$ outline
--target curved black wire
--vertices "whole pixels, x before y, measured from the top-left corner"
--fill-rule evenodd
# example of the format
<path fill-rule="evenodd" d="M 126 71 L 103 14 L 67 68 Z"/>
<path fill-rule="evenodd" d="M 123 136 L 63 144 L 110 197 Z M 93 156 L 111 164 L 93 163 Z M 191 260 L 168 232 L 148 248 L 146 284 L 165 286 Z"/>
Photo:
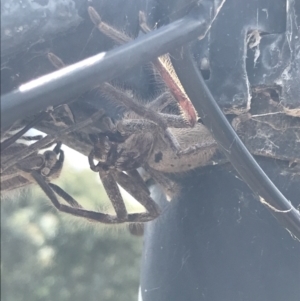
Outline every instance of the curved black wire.
<path fill-rule="evenodd" d="M 300 214 L 277 188 L 264 172 L 249 152 L 243 143 L 233 129 L 216 102 L 206 85 L 201 73 L 195 64 L 189 48 L 187 46 L 179 53 L 173 53 L 171 56 L 173 57 L 172 61 L 177 74 L 184 88 L 204 123 L 210 130 L 217 141 L 221 150 L 222 150 L 239 174 L 252 190 L 260 197 L 260 201 L 266 206 L 275 217 L 289 232 L 300 240 Z"/>
<path fill-rule="evenodd" d="M 121 75 L 130 69 L 153 59 L 200 36 L 205 34 L 210 23 L 210 14 L 209 10 L 199 13 L 196 8 L 192 12 L 183 18 L 139 38 L 131 42 L 106 53 L 101 53 L 89 58 L 39 78 L 21 86 L 17 90 L 5 95 L 1 99 L 1 125 L 2 129 L 6 129 L 16 121 L 25 117 L 34 115 L 50 106 L 55 106 L 66 102 L 70 99 L 82 94 L 92 87 L 100 84 L 101 82 L 110 80 Z"/>

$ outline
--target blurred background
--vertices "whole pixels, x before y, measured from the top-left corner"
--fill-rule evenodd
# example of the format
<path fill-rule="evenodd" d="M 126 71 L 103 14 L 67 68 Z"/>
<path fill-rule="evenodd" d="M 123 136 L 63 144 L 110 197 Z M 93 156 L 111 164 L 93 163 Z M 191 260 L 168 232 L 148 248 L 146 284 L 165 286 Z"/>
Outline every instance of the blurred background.
<path fill-rule="evenodd" d="M 132 300 L 137 300 L 142 246 L 142 238 L 132 236 L 126 226 L 108 226 L 93 223 L 60 213 L 52 207 L 51 203 L 38 187 L 28 187 L 3 198 L 1 205 L 1 301 L 41 301 L 53 300 L 68 301 L 86 301 L 101 300 L 105 301 Z M 86 208 L 110 212 L 112 209 L 102 185 L 96 174 L 88 168 L 87 158 L 65 148 L 66 162 L 61 177 L 55 183 L 59 185 L 69 193 L 81 204 Z M 141 210 L 138 206 L 125 195 L 126 201 L 129 199 L 129 208 L 133 210 Z"/>

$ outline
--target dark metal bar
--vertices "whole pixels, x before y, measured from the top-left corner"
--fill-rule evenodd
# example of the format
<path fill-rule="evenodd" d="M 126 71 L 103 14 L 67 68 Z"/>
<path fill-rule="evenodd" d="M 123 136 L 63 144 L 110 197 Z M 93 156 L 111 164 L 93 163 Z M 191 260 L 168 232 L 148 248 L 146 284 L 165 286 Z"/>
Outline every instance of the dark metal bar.
<path fill-rule="evenodd" d="M 89 88 L 111 79 L 124 73 L 128 70 L 138 65 L 146 62 L 200 36 L 205 34 L 210 24 L 207 20 L 210 12 L 205 12 L 194 9 L 192 13 L 183 18 L 133 41 L 114 50 L 104 53 L 99 54 L 39 78 L 21 86 L 16 90 L 2 97 L 1 102 L 1 124 L 2 128 L 7 128 L 16 121 L 20 119 L 34 114 L 49 107 L 65 103 L 71 98 L 88 90 Z"/>
<path fill-rule="evenodd" d="M 217 141 L 220 148 L 224 153 L 237 171 L 252 190 L 259 196 L 260 200 L 279 222 L 293 235 L 300 241 L 300 213 L 293 206 L 283 195 L 277 188 L 260 167 L 237 135 L 214 99 L 206 85 L 204 80 L 193 59 L 188 47 L 184 47 L 184 52 L 180 51 L 180 56 L 176 52 L 172 56 L 179 59 L 173 59 L 173 64 L 179 78 L 204 123 L 210 130 Z"/>

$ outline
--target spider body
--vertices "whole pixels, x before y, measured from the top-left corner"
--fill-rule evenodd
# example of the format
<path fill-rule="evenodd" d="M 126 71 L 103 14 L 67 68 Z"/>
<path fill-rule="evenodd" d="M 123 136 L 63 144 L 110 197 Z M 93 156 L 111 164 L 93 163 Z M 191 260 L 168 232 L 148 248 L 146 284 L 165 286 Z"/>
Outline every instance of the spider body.
<path fill-rule="evenodd" d="M 195 127 L 187 129 L 173 128 L 171 130 L 178 141 L 184 152 L 180 155 L 176 153 L 168 146 L 166 141 L 162 137 L 157 138 L 156 142 L 150 155 L 147 162 L 149 167 L 157 171 L 165 173 L 180 173 L 189 171 L 207 164 L 207 163 L 213 155 L 217 148 L 217 144 L 210 134 L 206 127 L 201 124 L 196 124 Z"/>
<path fill-rule="evenodd" d="M 94 149 L 93 154 L 95 159 L 102 165 L 104 169 L 116 169 L 120 171 L 126 171 L 143 167 L 147 169 L 147 167 L 162 173 L 179 173 L 186 172 L 204 165 L 208 162 L 215 152 L 217 148 L 217 144 L 210 134 L 206 127 L 199 123 L 195 127 L 186 129 L 178 128 L 171 128 L 170 130 L 179 143 L 182 153 L 176 153 L 169 144 L 168 141 L 161 132 L 157 130 L 155 124 L 149 124 L 140 129 L 136 128 L 132 134 L 133 129 L 127 129 L 130 127 L 127 122 L 122 121 L 116 126 L 123 129 L 123 141 L 116 141 L 101 133 L 94 142 Z M 130 132 L 129 136 L 126 130 Z"/>
<path fill-rule="evenodd" d="M 146 217 L 152 219 L 156 217 L 158 213 L 158 209 L 155 203 L 149 195 L 149 192 L 144 182 L 137 169 L 142 167 L 160 184 L 168 196 L 174 195 L 177 191 L 176 185 L 168 178 L 167 173 L 179 173 L 186 172 L 201 166 L 206 165 L 217 149 L 217 144 L 208 131 L 202 124 L 198 124 L 193 128 L 171 128 L 172 135 L 177 139 L 182 150 L 180 154 L 174 151 L 168 140 L 162 131 L 158 130 L 158 126 L 150 121 L 140 119 L 131 113 L 129 119 L 128 117 L 118 122 L 109 135 L 105 134 L 101 134 L 91 137 L 94 143 L 94 147 L 89 156 L 89 162 L 92 170 L 99 173 L 100 178 L 115 208 L 120 222 L 127 220 L 126 209 L 118 188 L 117 183 L 126 190 L 147 209 L 149 216 Z M 141 219 L 137 219 L 137 221 L 144 221 L 144 215 Z M 95 158 L 99 163 L 94 163 Z"/>
<path fill-rule="evenodd" d="M 28 150 L 21 151 L 4 162 L 1 167 L 3 173 L 14 165 L 20 169 L 28 183 L 34 182 L 38 184 L 58 210 L 73 215 L 93 221 L 109 224 L 145 222 L 152 220 L 158 216 L 160 211 L 158 206 L 151 197 L 148 189 L 137 169 L 142 167 L 161 185 L 169 196 L 177 192 L 173 182 L 164 174 L 186 172 L 207 164 L 217 148 L 217 144 L 204 126 L 197 122 L 197 115 L 192 105 L 172 68 L 171 61 L 167 59 L 153 61 L 154 71 L 167 84 L 164 90 L 156 99 L 145 105 L 133 95 L 107 82 L 101 84 L 98 88 L 105 99 L 126 108 L 127 112 L 123 118 L 115 123 L 100 110 L 85 120 L 76 123 L 71 112 L 71 125 L 55 133 L 49 135 L 28 147 Z M 85 127 L 95 125 L 96 120 L 105 124 L 106 131 L 99 130 L 95 132 L 90 128 L 86 128 L 93 146 L 88 158 L 91 170 L 98 173 L 103 185 L 114 208 L 116 215 L 86 210 L 66 192 L 57 185 L 50 183 L 51 176 L 59 173 L 64 160 L 63 153 L 59 148 L 52 157 L 50 153 L 45 153 L 43 164 L 38 168 L 19 168 L 17 164 L 26 158 L 32 159 L 40 149 L 69 133 L 81 130 Z M 119 189 L 118 184 L 123 188 L 145 207 L 146 211 L 138 213 L 128 213 Z M 94 9 L 89 8 L 90 17 L 100 30 L 103 30 L 103 24 Z M 48 58 L 56 69 L 65 66 L 62 60 L 51 53 Z M 116 31 L 107 30 L 107 24 L 103 33 L 117 41 L 120 34 Z M 57 197 L 61 197 L 67 204 L 61 203 Z M 60 154 L 59 159 L 55 157 Z"/>

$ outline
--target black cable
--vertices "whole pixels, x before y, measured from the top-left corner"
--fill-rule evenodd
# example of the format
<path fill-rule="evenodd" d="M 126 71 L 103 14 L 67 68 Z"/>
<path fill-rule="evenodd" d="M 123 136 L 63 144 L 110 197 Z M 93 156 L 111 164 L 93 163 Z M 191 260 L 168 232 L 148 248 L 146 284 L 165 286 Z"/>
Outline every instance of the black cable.
<path fill-rule="evenodd" d="M 83 93 L 92 87 L 121 75 L 130 69 L 153 59 L 200 36 L 205 34 L 207 29 L 210 25 L 211 19 L 209 10 L 200 12 L 195 8 L 192 12 L 183 18 L 124 45 L 106 53 L 99 54 L 39 78 L 19 87 L 19 89 L 3 96 L 1 100 L 1 126 L 4 130 L 18 120 L 35 114 L 48 107 L 65 103 L 70 99 Z M 197 18 L 192 16 L 198 14 Z"/>
<path fill-rule="evenodd" d="M 204 123 L 210 130 L 218 143 L 219 147 L 230 161 L 239 174 L 252 190 L 259 196 L 261 201 L 270 211 L 276 218 L 289 232 L 300 240 L 300 214 L 286 198 L 282 194 L 264 172 L 249 152 L 233 129 L 211 94 L 205 83 L 205 82 L 191 55 L 189 47 L 184 47 L 183 51 L 178 52 L 171 54 L 173 64 L 177 74 L 187 93 Z"/>

